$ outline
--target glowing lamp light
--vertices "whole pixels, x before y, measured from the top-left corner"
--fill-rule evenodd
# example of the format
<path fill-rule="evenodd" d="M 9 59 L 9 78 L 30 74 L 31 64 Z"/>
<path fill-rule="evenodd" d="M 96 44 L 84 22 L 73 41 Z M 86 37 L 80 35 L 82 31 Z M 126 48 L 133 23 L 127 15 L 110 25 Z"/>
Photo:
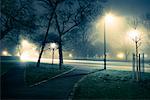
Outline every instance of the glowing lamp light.
<path fill-rule="evenodd" d="M 51 43 L 50 46 L 53 50 L 54 49 L 57 47 L 56 43 Z"/>
<path fill-rule="evenodd" d="M 7 56 L 8 54 L 8 52 L 7 51 L 3 51 L 2 54 L 3 56 Z"/>
<path fill-rule="evenodd" d="M 69 54 L 69 57 L 72 58 L 74 56 L 71 54 Z"/>
<path fill-rule="evenodd" d="M 25 52 L 21 54 L 20 58 L 22 61 L 26 61 L 30 59 L 30 57 L 28 53 L 29 52 Z"/>
<path fill-rule="evenodd" d="M 135 41 L 138 39 L 139 39 L 140 35 L 139 31 L 135 30 L 131 30 L 128 34 L 129 34 L 129 37 Z"/>
<path fill-rule="evenodd" d="M 105 21 L 108 23 L 112 23 L 114 20 L 114 16 L 110 13 L 105 16 Z"/>
<path fill-rule="evenodd" d="M 22 40 L 21 44 L 24 45 L 28 45 L 30 43 L 26 40 Z"/>
<path fill-rule="evenodd" d="M 118 53 L 117 56 L 119 59 L 123 59 L 124 58 L 124 54 L 122 53 Z"/>
<path fill-rule="evenodd" d="M 27 40 L 23 39 L 22 41 L 21 39 L 21 47 L 20 45 L 21 49 L 20 47 L 20 52 L 17 53 L 18 56 L 20 56 L 20 60 L 23 61 L 36 61 L 38 57 L 38 51 L 36 50 L 37 46 L 32 43 L 31 43 Z"/>
<path fill-rule="evenodd" d="M 146 58 L 149 56 L 146 54 L 143 56 Z"/>

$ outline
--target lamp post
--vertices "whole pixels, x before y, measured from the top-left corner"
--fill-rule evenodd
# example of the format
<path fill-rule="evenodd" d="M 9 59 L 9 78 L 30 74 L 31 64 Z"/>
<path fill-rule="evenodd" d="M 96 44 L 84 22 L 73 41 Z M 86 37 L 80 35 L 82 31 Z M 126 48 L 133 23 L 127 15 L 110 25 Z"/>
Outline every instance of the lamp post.
<path fill-rule="evenodd" d="M 57 46 L 56 43 L 51 43 L 50 46 L 52 50 L 52 66 L 54 62 L 54 53 Z"/>
<path fill-rule="evenodd" d="M 104 19 L 104 68 L 106 71 L 106 60 L 107 54 L 106 53 L 107 49 L 106 44 L 106 26 L 107 22 L 111 23 L 113 21 L 113 17 L 110 13 L 106 15 Z"/>
<path fill-rule="evenodd" d="M 104 68 L 106 71 L 106 18 L 104 21 Z"/>
<path fill-rule="evenodd" d="M 6 50 L 2 52 L 3 57 L 4 56 L 8 56 L 8 52 Z"/>

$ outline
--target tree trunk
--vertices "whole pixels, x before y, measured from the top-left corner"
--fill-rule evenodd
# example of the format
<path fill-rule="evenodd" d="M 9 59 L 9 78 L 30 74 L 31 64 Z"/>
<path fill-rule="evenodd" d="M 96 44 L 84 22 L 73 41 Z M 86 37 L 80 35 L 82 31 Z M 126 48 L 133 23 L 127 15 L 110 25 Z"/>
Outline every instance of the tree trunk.
<path fill-rule="evenodd" d="M 139 66 L 138 61 L 138 42 L 137 41 L 135 42 L 136 46 L 136 69 L 137 73 L 136 71 L 137 77 L 137 81 L 139 81 L 139 68 L 138 64 Z"/>
<path fill-rule="evenodd" d="M 59 69 L 61 69 L 63 62 L 63 58 L 62 45 L 61 34 L 59 37 Z"/>
<path fill-rule="evenodd" d="M 21 47 L 20 49 L 20 44 L 18 44 L 18 52 L 20 57 L 22 54 Z"/>
<path fill-rule="evenodd" d="M 126 54 L 125 57 L 126 63 L 128 60 L 128 54 Z"/>
<path fill-rule="evenodd" d="M 43 44 L 42 47 L 41 51 L 39 55 L 38 61 L 36 67 L 39 67 L 40 65 L 40 61 L 44 50 L 45 44 Z"/>
<path fill-rule="evenodd" d="M 55 13 L 56 7 L 57 9 L 57 3 L 54 8 L 48 23 L 47 30 L 42 44 L 42 47 L 38 60 L 36 67 L 39 67 L 40 65 L 41 58 L 43 53 L 46 41 L 50 27 L 52 19 Z"/>
<path fill-rule="evenodd" d="M 43 41 L 41 51 L 39 55 L 38 61 L 36 66 L 39 67 L 40 65 L 40 61 L 44 50 L 46 41 L 50 27 L 51 23 L 51 21 L 55 12 L 57 6 L 56 5 L 53 11 L 49 20 L 46 33 Z"/>

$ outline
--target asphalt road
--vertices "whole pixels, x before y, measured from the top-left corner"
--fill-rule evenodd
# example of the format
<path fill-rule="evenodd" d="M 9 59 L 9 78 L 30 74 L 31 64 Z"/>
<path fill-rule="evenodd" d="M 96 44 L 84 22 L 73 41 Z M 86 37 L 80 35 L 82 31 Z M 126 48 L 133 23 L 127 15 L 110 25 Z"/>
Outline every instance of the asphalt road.
<path fill-rule="evenodd" d="M 82 68 L 99 69 L 103 69 L 103 61 L 99 61 L 85 60 L 66 60 L 65 58 L 64 63 L 64 64 L 68 65 L 79 66 Z M 128 62 L 114 61 L 107 61 L 107 69 L 116 70 L 131 71 L 132 71 L 132 62 Z M 144 68 L 145 66 L 144 71 L 146 72 L 150 72 L 150 63 L 148 64 L 149 63 L 145 63 Z M 51 59 L 42 59 L 41 62 L 47 63 L 51 63 Z M 58 64 L 58 59 L 54 59 L 54 63 Z M 34 59 L 33 59 L 30 61 L 38 61 Z M 141 66 L 142 68 L 142 63 Z"/>
<path fill-rule="evenodd" d="M 1 79 L 1 84 L 2 90 L 1 88 L 2 99 L 67 99 L 72 88 L 77 81 L 81 78 L 88 73 L 89 73 L 96 69 L 103 69 L 103 62 L 101 61 L 97 61 L 79 60 L 64 60 L 64 64 L 68 65 L 72 65 L 77 67 L 77 69 L 73 71 L 72 72 L 55 79 L 51 80 L 48 81 L 39 85 L 32 87 L 28 87 L 25 85 L 24 78 L 24 65 L 18 66 L 18 67 L 11 70 L 7 73 L 2 76 Z M 110 61 L 108 62 L 107 63 L 107 69 L 119 70 L 123 70 L 132 71 L 132 63 L 126 62 L 114 62 Z M 147 63 L 145 66 L 145 71 L 150 72 L 150 67 Z M 50 59 L 42 59 L 42 62 L 49 63 L 50 63 Z M 55 63 L 59 63 L 56 61 L 55 59 Z M 34 61 L 33 59 L 32 61 Z"/>
<path fill-rule="evenodd" d="M 45 82 L 35 86 L 31 87 L 26 86 L 24 78 L 24 71 L 25 67 L 23 66 L 25 65 L 23 62 L 23 65 L 21 64 L 15 68 L 12 69 L 3 75 L 1 77 L 1 95 L 2 99 L 52 99 L 52 100 L 56 99 L 56 100 L 60 99 L 60 100 L 64 99 L 68 99 L 70 93 L 75 83 L 85 75 L 93 71 L 93 69 L 86 68 L 76 67 L 76 69 L 69 73 L 61 76 L 52 80 L 49 80 Z"/>
<path fill-rule="evenodd" d="M 68 61 L 64 62 L 65 64 L 70 65 L 78 66 L 86 68 L 85 67 L 87 68 L 98 69 L 103 69 L 104 68 L 103 61 L 93 61 L 79 62 L 66 62 Z M 132 63 L 130 62 L 119 62 L 111 61 L 107 61 L 107 69 L 114 70 L 130 71 L 132 71 Z M 144 67 L 144 71 L 146 72 L 150 72 L 150 64 L 145 64 Z M 143 68 L 141 64 L 141 70 Z"/>

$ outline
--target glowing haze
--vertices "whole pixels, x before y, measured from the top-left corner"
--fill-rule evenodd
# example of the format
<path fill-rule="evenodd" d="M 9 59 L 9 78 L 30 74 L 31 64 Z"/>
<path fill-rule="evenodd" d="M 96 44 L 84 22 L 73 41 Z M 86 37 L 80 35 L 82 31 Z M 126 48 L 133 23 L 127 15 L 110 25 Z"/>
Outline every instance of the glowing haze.
<path fill-rule="evenodd" d="M 21 50 L 20 48 L 21 53 L 20 58 L 23 62 L 24 61 L 34 60 L 32 59 L 37 60 L 39 54 L 37 50 L 35 49 L 37 49 L 36 45 L 35 45 L 31 43 L 28 43 L 30 42 L 26 40 L 22 40 L 21 43 Z"/>
<path fill-rule="evenodd" d="M 131 54 L 133 53 L 135 48 L 134 47 L 135 43 L 134 45 L 133 39 L 140 37 L 142 39 L 140 40 L 142 44 L 140 48 L 141 53 L 149 53 L 149 51 L 147 51 L 146 52 L 145 47 L 149 46 L 145 43 L 148 41 L 147 37 L 147 33 L 145 28 L 141 25 L 140 24 L 136 31 L 134 30 L 133 32 L 133 29 L 128 23 L 127 17 L 119 16 L 120 15 L 115 15 L 115 13 L 111 12 L 111 15 L 110 13 L 107 15 L 106 16 L 97 18 L 97 19 L 93 25 L 93 34 L 97 34 L 99 36 L 95 37 L 95 41 L 96 40 L 103 43 L 104 39 L 104 21 L 106 21 L 105 25 L 106 33 L 106 39 L 107 49 L 107 53 L 111 54 L 112 57 L 117 56 L 117 58 L 121 58 L 121 56 L 127 52 L 127 49 Z M 118 56 L 118 51 L 122 52 L 122 54 L 119 54 Z M 97 38 L 98 37 L 100 38 Z"/>

